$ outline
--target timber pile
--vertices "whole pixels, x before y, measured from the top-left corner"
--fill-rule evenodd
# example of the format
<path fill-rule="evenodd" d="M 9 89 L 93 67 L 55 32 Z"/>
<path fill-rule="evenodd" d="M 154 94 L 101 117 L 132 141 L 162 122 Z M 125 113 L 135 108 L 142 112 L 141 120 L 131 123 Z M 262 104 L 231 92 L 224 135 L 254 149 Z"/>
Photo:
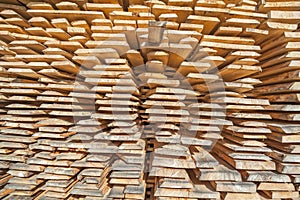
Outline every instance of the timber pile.
<path fill-rule="evenodd" d="M 134 0 L 75 0 L 65 1 L 51 0 L 39 1 L 17 0 L 0 0 L 0 173 L 0 199 L 174 199 L 299 199 L 300 183 L 300 78 L 299 43 L 300 3 L 296 0 L 152 0 L 148 1 Z"/>
<path fill-rule="evenodd" d="M 262 73 L 256 75 L 262 82 L 257 87 L 254 92 L 254 96 L 268 98 L 271 104 L 266 108 L 273 120 L 267 124 L 272 133 L 268 135 L 266 143 L 273 151 L 266 154 L 273 159 L 276 165 L 276 171 L 282 175 L 286 175 L 286 181 L 280 180 L 275 180 L 276 183 L 260 183 L 258 189 L 263 191 L 269 198 L 295 198 L 299 197 L 299 175 L 300 171 L 299 158 L 300 154 L 299 147 L 299 135 L 300 131 L 299 126 L 299 108 L 300 104 L 299 87 L 299 46 L 300 36 L 298 32 L 292 32 L 289 30 L 297 30 L 297 20 L 293 19 L 298 12 L 286 11 L 279 14 L 283 16 L 284 20 L 278 20 L 279 11 L 275 10 L 270 11 L 270 21 L 283 28 L 278 29 L 270 23 L 269 28 L 269 34 L 273 40 L 267 39 L 261 44 L 262 50 L 262 55 L 258 58 L 263 69 Z M 275 5 L 270 3 L 271 8 Z M 293 189 L 296 185 L 296 191 Z"/>

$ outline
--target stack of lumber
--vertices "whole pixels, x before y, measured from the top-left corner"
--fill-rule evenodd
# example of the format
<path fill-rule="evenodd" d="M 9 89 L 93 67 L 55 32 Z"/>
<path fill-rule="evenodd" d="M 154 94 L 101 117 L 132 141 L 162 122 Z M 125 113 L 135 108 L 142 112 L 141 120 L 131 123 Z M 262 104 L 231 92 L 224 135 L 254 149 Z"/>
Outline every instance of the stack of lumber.
<path fill-rule="evenodd" d="M 197 129 L 187 126 L 191 123 L 188 105 L 193 102 L 197 102 L 198 93 L 194 91 L 190 84 L 187 83 L 185 79 L 186 74 L 181 74 L 176 66 L 189 56 L 193 50 L 197 47 L 198 39 L 187 37 L 180 39 L 183 34 L 181 31 L 171 31 L 166 33 L 164 40 L 159 46 L 155 46 L 148 41 L 140 43 L 142 53 L 146 59 L 145 70 L 137 74 L 142 86 L 142 101 L 143 99 L 141 114 L 144 122 L 145 134 L 147 134 L 147 138 L 151 138 L 153 142 L 152 146 L 153 150 L 149 152 L 150 161 L 148 182 L 155 185 L 154 190 L 150 191 L 149 198 L 183 198 L 187 199 L 202 198 L 219 198 L 218 193 L 212 191 L 203 184 L 199 184 L 199 181 L 191 179 L 188 174 L 188 170 L 196 168 L 193 156 L 189 146 L 194 145 L 198 147 L 210 144 L 210 140 L 203 140 L 195 136 Z M 168 45 L 170 57 L 163 51 Z M 186 43 L 196 44 L 194 46 L 188 45 Z M 195 31 L 189 33 L 198 35 Z M 178 69 L 182 69 L 180 64 Z"/>
<path fill-rule="evenodd" d="M 269 11 L 269 19 L 266 23 L 269 31 L 269 37 L 261 43 L 261 55 L 259 58 L 263 71 L 254 76 L 263 82 L 258 84 L 254 91 L 253 95 L 260 98 L 266 98 L 270 101 L 271 105 L 265 108 L 271 116 L 273 120 L 268 122 L 268 126 L 272 133 L 267 135 L 267 141 L 265 142 L 273 151 L 266 154 L 273 159 L 276 165 L 277 176 L 273 183 L 262 183 L 257 187 L 269 198 L 295 198 L 299 197 L 299 180 L 300 170 L 299 159 L 300 153 L 299 149 L 300 145 L 299 135 L 300 131 L 299 126 L 300 101 L 299 90 L 299 51 L 300 33 L 296 32 L 298 23 L 299 12 L 296 6 L 298 2 L 295 1 L 285 5 L 284 2 L 270 2 L 260 8 L 264 12 Z M 286 176 L 283 178 L 278 179 L 281 176 Z"/>
<path fill-rule="evenodd" d="M 0 0 L 0 199 L 108 199 L 154 199 L 158 200 L 199 199 L 299 199 L 300 183 L 300 75 L 299 44 L 300 4 L 298 0 L 156 0 L 145 1 L 137 0 L 80 0 L 58 1 Z"/>
<path fill-rule="evenodd" d="M 55 10 L 50 3 L 34 2 L 27 5 L 31 10 L 26 11 L 33 13 L 31 18 L 27 20 L 17 14 L 15 15 L 27 23 L 26 30 L 15 33 L 18 25 L 1 24 L 4 30 L 0 33 L 3 43 L 10 44 L 4 50 L 1 65 L 3 71 L 1 93 L 1 98 L 4 102 L 2 119 L 3 129 L 1 133 L 1 169 L 8 169 L 7 173 L 3 175 L 2 182 L 7 181 L 11 177 L 1 192 L 2 197 L 9 194 L 6 198 L 43 198 L 66 199 L 71 197 L 91 199 L 101 199 L 105 196 L 112 198 L 122 198 L 143 199 L 145 191 L 143 176 L 145 150 L 145 142 L 139 139 L 141 134 L 137 111 L 139 103 L 139 92 L 132 75 L 132 71 L 126 60 L 119 57 L 130 48 L 124 33 L 111 35 L 104 33 L 99 25 L 108 25 L 108 29 L 112 27 L 112 21 L 104 17 L 103 13 L 90 11 L 93 5 L 79 5 L 70 2 L 58 3 L 54 5 L 60 10 Z M 97 43 L 108 37 L 112 39 L 103 43 Z M 112 9 L 121 7 L 117 4 L 112 4 Z M 81 11 L 78 6 L 83 8 L 87 7 L 87 11 Z M 108 48 L 115 44 L 116 48 Z M 6 54 L 11 51 L 16 53 Z M 94 49 L 95 44 L 99 48 Z M 40 15 L 44 17 L 34 17 Z"/>
<path fill-rule="evenodd" d="M 272 151 L 265 147 L 263 140 L 267 138 L 266 134 L 271 132 L 262 121 L 271 118 L 269 114 L 262 113 L 265 105 L 269 105 L 268 100 L 251 98 L 247 96 L 259 81 L 255 79 L 246 78 L 261 70 L 256 59 L 260 47 L 255 44 L 255 40 L 247 37 L 225 36 L 216 35 L 212 36 L 203 35 L 200 45 L 216 50 L 215 56 L 221 57 L 225 59 L 221 64 L 216 66 L 219 69 L 218 74 L 223 80 L 223 85 L 219 84 L 213 84 L 209 92 L 204 99 L 212 103 L 218 103 L 218 106 L 226 108 L 226 118 L 233 123 L 230 125 L 224 125 L 221 136 L 225 139 L 218 141 L 213 150 L 213 154 L 217 160 L 226 161 L 231 167 L 225 165 L 222 170 L 229 171 L 236 175 L 232 177 L 225 176 L 209 179 L 216 191 L 221 192 L 222 198 L 229 199 L 258 199 L 259 195 L 256 190 L 256 185 L 252 182 L 244 182 L 238 174 L 245 170 L 275 170 L 275 163 L 264 153 Z M 202 171 L 209 173 L 205 170 L 200 169 L 200 180 L 206 180 L 202 177 Z M 218 166 L 213 169 L 219 171 Z M 242 28 L 239 24 L 235 26 Z M 221 112 L 218 117 L 222 117 Z"/>

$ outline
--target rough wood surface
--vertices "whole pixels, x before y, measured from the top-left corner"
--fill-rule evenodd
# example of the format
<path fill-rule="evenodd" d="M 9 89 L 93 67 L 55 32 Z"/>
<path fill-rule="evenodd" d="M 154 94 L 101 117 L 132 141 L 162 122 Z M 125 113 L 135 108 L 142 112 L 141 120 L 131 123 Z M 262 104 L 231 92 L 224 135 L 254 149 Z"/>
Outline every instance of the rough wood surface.
<path fill-rule="evenodd" d="M 149 1 L 133 0 L 76 0 L 68 1 L 48 0 L 40 1 L 18 0 L 2 0 L 0 7 L 0 199 L 65 199 L 80 200 L 147 199 L 151 200 L 242 199 L 299 199 L 300 169 L 300 80 L 299 43 L 300 3 L 295 0 L 153 0 Z"/>

